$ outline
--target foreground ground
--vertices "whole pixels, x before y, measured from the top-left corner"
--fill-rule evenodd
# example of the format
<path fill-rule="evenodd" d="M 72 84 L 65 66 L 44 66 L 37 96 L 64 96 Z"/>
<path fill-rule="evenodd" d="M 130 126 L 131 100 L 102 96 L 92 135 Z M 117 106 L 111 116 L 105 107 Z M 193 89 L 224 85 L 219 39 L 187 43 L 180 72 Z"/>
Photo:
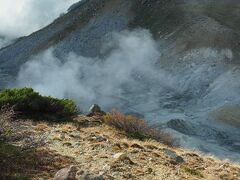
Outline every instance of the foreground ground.
<path fill-rule="evenodd" d="M 125 133 L 106 125 L 97 118 L 91 118 L 83 116 L 78 116 L 73 123 L 55 124 L 43 122 L 19 121 L 19 134 L 23 133 L 28 135 L 31 139 L 43 137 L 45 142 L 43 146 L 32 152 L 22 156 L 19 160 L 14 159 L 11 163 L 22 168 L 14 167 L 16 171 L 20 173 L 22 177 L 29 177 L 32 179 L 51 179 L 60 169 L 74 165 L 93 178 L 102 179 L 214 179 L 231 179 L 236 180 L 240 179 L 240 166 L 230 162 L 217 160 L 212 157 L 203 156 L 198 153 L 178 148 L 171 148 L 152 140 L 142 141 L 128 138 Z M 15 147 L 24 142 L 21 139 L 14 144 Z"/>

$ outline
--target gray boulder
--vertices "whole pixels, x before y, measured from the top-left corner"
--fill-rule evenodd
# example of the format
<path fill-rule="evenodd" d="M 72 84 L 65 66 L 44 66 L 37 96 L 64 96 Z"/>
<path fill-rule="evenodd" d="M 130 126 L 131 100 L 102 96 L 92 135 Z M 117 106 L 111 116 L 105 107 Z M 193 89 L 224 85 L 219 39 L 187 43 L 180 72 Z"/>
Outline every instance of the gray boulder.
<path fill-rule="evenodd" d="M 105 114 L 105 112 L 101 110 L 101 107 L 99 105 L 95 104 L 94 104 L 90 107 L 88 115 L 86 115 L 90 117 L 96 115 L 100 115 L 101 116 Z"/>
<path fill-rule="evenodd" d="M 169 158 L 171 163 L 174 164 L 180 164 L 185 162 L 183 158 L 175 153 L 175 152 L 169 149 L 165 149 L 167 148 L 163 149 L 164 155 L 168 158 Z"/>
<path fill-rule="evenodd" d="M 103 176 L 101 175 L 97 176 L 93 176 L 89 174 L 89 173 L 82 170 L 79 170 L 76 174 L 76 179 L 79 180 L 104 180 Z"/>
<path fill-rule="evenodd" d="M 54 180 L 75 180 L 76 178 L 76 174 L 79 169 L 75 166 L 71 165 L 70 167 L 66 168 L 64 168 L 58 171 L 55 175 L 53 179 Z"/>
<path fill-rule="evenodd" d="M 103 175 L 99 175 L 97 176 L 89 174 L 87 171 L 84 171 L 78 168 L 77 166 L 71 165 L 70 167 L 64 168 L 58 171 L 55 175 L 53 179 L 54 180 L 104 180 Z"/>

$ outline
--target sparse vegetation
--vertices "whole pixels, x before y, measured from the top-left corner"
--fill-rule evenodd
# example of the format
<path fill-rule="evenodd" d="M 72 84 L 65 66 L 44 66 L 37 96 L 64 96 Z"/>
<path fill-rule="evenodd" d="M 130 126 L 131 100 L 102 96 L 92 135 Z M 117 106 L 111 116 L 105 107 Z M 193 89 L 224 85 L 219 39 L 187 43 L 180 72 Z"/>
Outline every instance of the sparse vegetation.
<path fill-rule="evenodd" d="M 185 152 L 183 149 L 167 147 L 168 152 L 173 152 L 176 156 L 185 159 L 181 165 L 173 163 L 173 158 L 166 154 L 166 145 L 151 140 L 141 141 L 136 139 L 128 138 L 129 133 L 124 133 L 111 126 L 104 124 L 95 125 L 95 119 L 101 118 L 99 116 L 91 117 L 79 117 L 78 123 L 85 123 L 82 119 L 89 120 L 89 126 L 83 126 L 70 122 L 62 123 L 34 122 L 30 120 L 24 120 L 16 119 L 12 122 L 11 118 L 7 118 L 8 125 L 11 129 L 11 136 L 4 141 L 0 141 L 0 179 L 52 179 L 57 172 L 62 168 L 81 165 L 81 172 L 83 171 L 97 177 L 99 171 L 104 172 L 103 179 L 162 179 L 160 178 L 172 179 L 235 179 L 239 177 L 239 166 L 235 167 L 228 163 L 218 162 L 213 159 L 210 161 L 208 157 L 199 156 L 194 153 Z M 127 117 L 143 123 L 140 127 L 137 125 L 136 129 L 143 129 L 146 127 L 143 121 L 133 117 Z M 39 138 L 41 135 L 45 135 L 44 139 L 48 143 L 39 144 Z M 123 120 L 127 118 L 120 113 L 116 112 Z M 143 133 L 145 139 L 150 137 Z M 12 116 L 4 114 L 5 117 Z M 227 168 L 230 172 L 225 172 Z M 132 125 L 130 129 L 134 129 Z"/>
<path fill-rule="evenodd" d="M 113 111 L 111 113 L 107 113 L 103 118 L 106 124 L 113 126 L 118 129 L 122 130 L 126 132 L 129 137 L 130 135 L 130 137 L 142 140 L 149 139 L 154 139 L 161 142 L 171 146 L 173 145 L 173 140 L 170 136 L 169 134 L 159 131 L 149 127 L 147 123 L 143 120 L 137 118 L 130 115 L 128 115 L 126 116 L 115 110 L 111 110 Z"/>
<path fill-rule="evenodd" d="M 198 170 L 192 169 L 188 167 L 184 166 L 183 169 L 184 171 L 194 176 L 198 176 L 197 177 L 203 178 L 203 176 Z"/>
<path fill-rule="evenodd" d="M 0 111 L 0 173 L 0 179 L 30 179 L 29 175 L 33 176 L 37 169 L 42 170 L 45 168 L 47 172 L 49 170 L 45 167 L 48 163 L 49 159 L 42 158 L 48 156 L 54 157 L 46 152 L 42 153 L 37 151 L 38 148 L 44 146 L 46 138 L 46 133 L 35 134 L 30 135 L 22 125 L 23 122 L 15 120 L 16 113 L 14 111 L 13 107 L 9 106 L 3 106 Z"/>
<path fill-rule="evenodd" d="M 15 111 L 22 113 L 22 115 L 37 118 L 43 118 L 41 117 L 47 118 L 52 120 L 56 120 L 66 119 L 79 113 L 79 111 L 76 107 L 75 103 L 71 100 L 67 99 L 58 99 L 50 97 L 42 96 L 41 95 L 30 88 L 23 88 L 21 89 L 6 89 L 0 92 L 0 108 L 7 105 L 13 107 Z"/>
<path fill-rule="evenodd" d="M 44 179 L 50 179 L 54 174 L 57 168 L 63 167 L 67 164 L 71 163 L 72 162 L 71 158 L 64 157 L 59 155 L 58 156 L 52 152 L 48 150 L 49 151 L 43 150 L 36 150 L 36 149 L 29 151 L 23 151 L 20 147 L 6 143 L 4 143 L 0 142 L 0 179 L 17 179 L 21 180 L 26 179 L 39 179 L 39 177 L 43 178 Z M 37 177 L 35 178 L 32 177 Z"/>
<path fill-rule="evenodd" d="M 14 118 L 15 114 L 15 113 L 11 107 L 2 107 L 0 111 L 0 141 L 3 141 L 7 139 L 12 133 L 13 125 L 12 127 L 10 123 L 13 118 Z"/>

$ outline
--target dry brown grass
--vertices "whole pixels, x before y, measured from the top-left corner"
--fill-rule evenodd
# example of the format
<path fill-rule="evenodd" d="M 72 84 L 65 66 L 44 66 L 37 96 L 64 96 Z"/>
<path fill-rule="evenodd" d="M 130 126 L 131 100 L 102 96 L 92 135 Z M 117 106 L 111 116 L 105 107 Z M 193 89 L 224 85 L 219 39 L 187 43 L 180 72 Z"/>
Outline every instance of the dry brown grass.
<path fill-rule="evenodd" d="M 71 124 L 65 124 L 61 127 L 61 131 L 65 133 L 72 133 L 70 132 L 74 131 L 75 127 Z"/>
<path fill-rule="evenodd" d="M 27 179 L 24 174 L 29 174 L 28 169 L 34 172 L 36 165 L 35 150 L 40 146 L 44 146 L 46 137 L 42 134 L 32 136 L 30 132 L 25 125 L 28 122 L 22 122 L 15 119 L 16 115 L 12 107 L 6 106 L 0 110 L 0 173 L 0 179 Z"/>
<path fill-rule="evenodd" d="M 40 131 L 46 131 L 44 130 L 48 129 L 48 125 L 43 123 L 37 125 L 35 130 Z"/>
<path fill-rule="evenodd" d="M 7 107 L 2 108 L 0 112 L 0 143 L 16 144 L 18 142 L 22 142 L 18 145 L 21 149 L 21 151 L 26 151 L 31 150 L 40 146 L 43 146 L 45 142 L 44 141 L 46 138 L 45 134 L 38 134 L 33 137 L 26 127 L 25 126 L 27 122 L 22 122 L 16 119 L 17 116 L 13 108 L 14 107 L 5 106 Z M 41 124 L 40 125 L 36 127 L 41 127 L 42 130 L 47 128 L 49 126 Z"/>
<path fill-rule="evenodd" d="M 143 120 L 137 118 L 130 115 L 125 116 L 116 110 L 114 108 L 111 113 L 107 113 L 103 118 L 105 123 L 118 129 L 122 130 L 127 133 L 128 137 L 136 138 L 142 140 L 149 139 L 153 139 L 173 147 L 173 140 L 169 134 L 154 129 L 149 127 L 147 123 Z"/>
<path fill-rule="evenodd" d="M 15 116 L 15 113 L 12 107 L 9 107 L 5 106 L 1 108 L 0 113 L 0 140 L 4 140 L 11 135 L 11 131 L 12 132 L 14 127 L 11 125 L 12 121 Z"/>
<path fill-rule="evenodd" d="M 20 149 L 18 147 L 10 145 L 4 145 L 0 145 L 2 151 L 3 146 L 5 147 L 8 152 L 7 154 L 0 153 L 1 158 L 0 165 L 0 179 L 32 179 L 40 177 L 48 179 L 52 178 L 58 169 L 62 168 L 73 163 L 74 162 L 72 158 L 57 155 L 53 152 L 44 150 L 36 150 L 22 153 Z"/>

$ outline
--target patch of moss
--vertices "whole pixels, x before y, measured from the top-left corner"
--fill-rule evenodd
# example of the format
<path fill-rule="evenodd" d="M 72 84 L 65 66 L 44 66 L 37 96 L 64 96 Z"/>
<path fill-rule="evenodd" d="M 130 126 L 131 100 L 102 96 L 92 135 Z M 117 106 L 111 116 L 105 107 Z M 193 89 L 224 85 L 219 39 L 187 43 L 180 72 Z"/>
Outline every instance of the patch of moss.
<path fill-rule="evenodd" d="M 197 170 L 193 169 L 192 169 L 188 167 L 184 166 L 183 168 L 182 166 L 183 171 L 185 171 L 185 172 L 194 176 L 196 176 L 201 178 L 205 177 L 201 174 L 202 173 Z"/>

